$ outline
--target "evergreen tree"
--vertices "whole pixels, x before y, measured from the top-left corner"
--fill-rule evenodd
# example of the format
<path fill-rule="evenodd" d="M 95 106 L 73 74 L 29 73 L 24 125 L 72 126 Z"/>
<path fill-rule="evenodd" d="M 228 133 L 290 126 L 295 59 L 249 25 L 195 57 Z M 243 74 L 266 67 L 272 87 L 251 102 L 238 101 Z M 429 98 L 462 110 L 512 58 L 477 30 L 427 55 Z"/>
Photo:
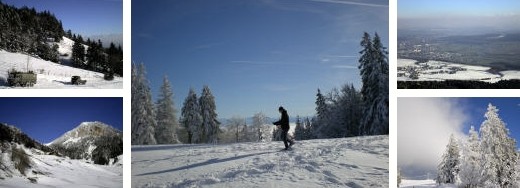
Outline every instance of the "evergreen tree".
<path fill-rule="evenodd" d="M 304 128 L 302 124 L 301 120 L 299 116 L 297 116 L 296 123 L 295 132 L 294 130 L 295 139 L 298 140 L 302 140 L 304 139 L 304 135 L 305 133 Z"/>
<path fill-rule="evenodd" d="M 329 114 L 328 106 L 325 98 L 321 92 L 319 88 L 317 93 L 316 96 L 316 110 L 317 116 L 315 120 L 313 128 L 311 132 L 313 138 L 321 138 L 321 133 L 320 133 L 322 128 L 327 126 Z"/>
<path fill-rule="evenodd" d="M 190 88 L 188 95 L 185 100 L 183 104 L 181 115 L 181 122 L 182 124 L 186 129 L 188 133 L 188 141 L 190 144 L 193 143 L 200 143 L 201 141 L 200 132 L 202 132 L 201 128 L 202 126 L 202 117 L 200 113 L 201 111 L 198 101 L 197 96 L 193 88 Z"/>
<path fill-rule="evenodd" d="M 306 116 L 304 123 L 304 136 L 303 138 L 304 140 L 311 139 L 312 133 L 311 134 L 312 127 L 310 119 L 307 117 Z"/>
<path fill-rule="evenodd" d="M 85 65 L 85 47 L 80 42 L 76 41 L 75 41 L 73 46 L 72 47 L 72 62 L 75 67 L 84 67 Z"/>
<path fill-rule="evenodd" d="M 442 184 L 448 183 L 450 184 L 454 184 L 458 182 L 458 175 L 460 168 L 460 152 L 459 147 L 457 143 L 457 141 L 452 134 L 449 141 L 448 145 L 446 146 L 446 150 L 442 157 L 442 160 L 438 167 L 438 170 L 437 183 Z"/>
<path fill-rule="evenodd" d="M 463 153 L 459 176 L 461 181 L 461 185 L 465 187 L 471 188 L 482 187 L 483 180 L 482 175 L 483 170 L 481 164 L 482 166 L 482 155 L 479 138 L 478 139 L 478 134 L 475 130 L 473 126 L 471 126 L 469 133 L 468 139 L 466 145 L 462 150 Z"/>
<path fill-rule="evenodd" d="M 277 127 L 273 130 L 272 131 L 272 141 L 282 141 L 281 136 L 281 134 L 282 130 L 280 126 L 275 126 Z"/>
<path fill-rule="evenodd" d="M 141 145 L 156 144 L 155 136 L 155 132 L 156 122 L 154 118 L 155 117 L 149 84 L 146 78 L 146 72 L 144 64 L 132 64 L 131 86 L 131 134 L 132 132 L 131 141 L 132 145 Z"/>
<path fill-rule="evenodd" d="M 164 76 L 163 83 L 159 94 L 159 98 L 156 104 L 156 115 L 157 127 L 155 131 L 155 137 L 158 144 L 175 144 L 180 143 L 177 137 L 176 131 L 178 126 L 176 115 L 177 111 L 175 108 L 173 98 L 173 93 L 169 82 L 167 76 Z"/>
<path fill-rule="evenodd" d="M 365 135 L 388 134 L 389 130 L 388 119 L 388 62 L 387 51 L 382 45 L 379 37 L 376 32 L 373 42 L 371 40 L 369 34 L 365 32 L 362 40 L 360 44 L 364 49 L 360 52 L 361 56 L 359 60 L 359 67 L 363 85 L 361 92 L 364 104 L 363 117 L 360 127 L 360 134 Z"/>
<path fill-rule="evenodd" d="M 215 144 L 218 142 L 218 134 L 220 131 L 219 127 L 220 123 L 217 119 L 216 106 L 213 95 L 212 95 L 210 90 L 208 86 L 204 86 L 201 96 L 199 100 L 199 104 L 201 109 L 202 121 L 202 136 L 203 142 Z"/>
<path fill-rule="evenodd" d="M 516 168 L 518 156 L 516 149 L 516 142 L 513 138 L 509 137 L 509 130 L 505 127 L 505 123 L 499 117 L 497 108 L 491 104 L 489 104 L 485 116 L 486 120 L 482 124 L 480 128 L 481 138 L 481 145 L 483 161 L 484 178 L 488 180 L 484 183 L 486 187 L 492 187 L 496 186 L 501 187 L 511 187 L 518 186 L 516 180 Z"/>

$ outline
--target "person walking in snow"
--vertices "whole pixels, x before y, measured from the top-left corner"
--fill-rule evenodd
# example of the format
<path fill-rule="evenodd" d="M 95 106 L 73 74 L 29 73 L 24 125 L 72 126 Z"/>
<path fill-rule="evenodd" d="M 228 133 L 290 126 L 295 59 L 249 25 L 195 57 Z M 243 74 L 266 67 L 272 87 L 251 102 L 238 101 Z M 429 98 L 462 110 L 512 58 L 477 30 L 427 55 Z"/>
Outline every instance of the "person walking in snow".
<path fill-rule="evenodd" d="M 281 117 L 279 121 L 275 122 L 272 123 L 275 125 L 280 126 L 282 130 L 281 135 L 281 137 L 283 141 L 285 146 L 285 150 L 288 150 L 294 143 L 294 141 L 288 139 L 288 132 L 290 128 L 289 123 L 289 119 L 287 111 L 281 106 L 280 106 L 278 110 L 281 114 Z M 289 141 L 289 146 L 288 144 Z"/>

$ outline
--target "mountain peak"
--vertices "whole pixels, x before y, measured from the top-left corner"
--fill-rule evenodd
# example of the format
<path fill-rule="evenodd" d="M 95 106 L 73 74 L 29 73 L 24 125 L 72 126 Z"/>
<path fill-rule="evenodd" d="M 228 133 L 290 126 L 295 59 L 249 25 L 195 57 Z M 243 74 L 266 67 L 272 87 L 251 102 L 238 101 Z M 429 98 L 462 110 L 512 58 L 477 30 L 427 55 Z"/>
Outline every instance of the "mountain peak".
<path fill-rule="evenodd" d="M 105 135 L 121 134 L 121 131 L 118 130 L 104 123 L 98 121 L 95 121 L 91 122 L 83 122 L 75 128 L 67 132 L 61 136 L 50 143 L 50 144 L 54 144 L 58 143 L 62 144 L 66 144 L 70 142 L 74 143 L 84 138 L 95 137 L 99 137 Z"/>

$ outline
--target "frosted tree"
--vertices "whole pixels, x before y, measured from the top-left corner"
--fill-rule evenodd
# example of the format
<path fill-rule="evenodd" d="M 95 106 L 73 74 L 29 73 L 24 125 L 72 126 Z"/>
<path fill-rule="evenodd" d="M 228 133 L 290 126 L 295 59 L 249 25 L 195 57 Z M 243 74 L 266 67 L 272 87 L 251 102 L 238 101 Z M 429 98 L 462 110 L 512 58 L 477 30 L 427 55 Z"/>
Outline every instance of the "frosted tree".
<path fill-rule="evenodd" d="M 360 126 L 360 134 L 364 135 L 387 134 L 389 133 L 388 115 L 388 68 L 388 60 L 386 48 L 382 46 L 379 36 L 376 33 L 372 42 L 369 34 L 365 32 L 362 40 L 360 44 L 364 49 L 360 52 L 361 56 L 359 60 L 359 67 L 363 85 L 361 92 L 364 104 L 363 117 Z"/>
<path fill-rule="evenodd" d="M 216 106 L 214 98 L 208 86 L 204 86 L 201 96 L 199 100 L 199 104 L 201 109 L 202 121 L 202 125 L 203 129 L 202 134 L 203 142 L 215 144 L 218 142 L 218 134 L 220 130 L 219 127 L 220 123 L 217 119 Z"/>
<path fill-rule="evenodd" d="M 295 132 L 294 130 L 294 135 L 296 140 L 303 140 L 305 132 L 303 125 L 299 116 L 297 116 L 296 123 Z"/>
<path fill-rule="evenodd" d="M 458 181 L 458 176 L 460 165 L 460 152 L 459 147 L 457 141 L 452 134 L 450 137 L 448 145 L 446 147 L 445 153 L 443 154 L 441 163 L 439 164 L 438 168 L 437 183 L 442 184 L 446 183 L 453 184 L 457 183 L 459 180 Z"/>
<path fill-rule="evenodd" d="M 156 144 L 155 135 L 155 130 L 156 122 L 154 118 L 155 116 L 149 84 L 146 78 L 146 72 L 144 64 L 132 64 L 131 87 L 131 134 L 132 132 L 131 141 L 132 145 L 141 145 Z"/>
<path fill-rule="evenodd" d="M 484 171 L 483 174 L 487 180 L 484 186 L 487 187 L 513 187 L 518 186 L 516 180 L 516 169 L 518 155 L 516 149 L 516 142 L 513 138 L 509 137 L 509 130 L 505 127 L 505 123 L 499 117 L 497 108 L 490 103 L 484 116 L 486 119 L 482 124 L 480 128 L 481 140 L 481 145 L 483 161 L 483 167 Z"/>
<path fill-rule="evenodd" d="M 471 188 L 477 187 L 481 187 L 484 180 L 481 173 L 483 172 L 482 166 L 482 155 L 479 138 L 478 139 L 478 134 L 475 130 L 473 126 L 470 127 L 468 139 L 465 145 L 462 149 L 462 154 L 463 152 L 459 175 L 461 183 L 461 186 Z"/>
<path fill-rule="evenodd" d="M 241 117 L 237 116 L 233 116 L 232 118 L 227 121 L 227 128 L 228 126 L 231 132 L 232 130 L 235 142 L 239 142 L 244 141 L 243 138 L 243 125 L 245 121 L 245 119 Z"/>
<path fill-rule="evenodd" d="M 160 89 L 159 98 L 156 103 L 156 115 L 157 127 L 155 131 L 155 137 L 158 144 L 175 144 L 180 143 L 177 136 L 176 131 L 178 127 L 178 121 L 176 115 L 177 111 L 175 108 L 173 98 L 173 93 L 167 76 L 164 76 L 163 80 L 163 84 Z"/>
<path fill-rule="evenodd" d="M 201 113 L 200 115 L 201 110 L 199 105 L 197 96 L 193 88 L 190 88 L 188 95 L 185 100 L 182 107 L 181 112 L 181 123 L 186 129 L 188 133 L 188 141 L 191 145 L 191 143 L 201 143 L 201 137 L 200 137 L 202 130 L 202 118 Z"/>
<path fill-rule="evenodd" d="M 306 116 L 304 123 L 304 138 L 302 139 L 311 139 L 311 133 L 312 127 L 311 120 L 307 117 Z"/>
<path fill-rule="evenodd" d="M 266 130 L 265 126 L 267 122 L 267 118 L 263 113 L 259 112 L 259 113 L 254 114 L 253 119 L 252 126 L 254 130 L 255 134 L 255 140 L 259 142 L 262 141 L 264 141 L 267 136 L 265 129 Z"/>

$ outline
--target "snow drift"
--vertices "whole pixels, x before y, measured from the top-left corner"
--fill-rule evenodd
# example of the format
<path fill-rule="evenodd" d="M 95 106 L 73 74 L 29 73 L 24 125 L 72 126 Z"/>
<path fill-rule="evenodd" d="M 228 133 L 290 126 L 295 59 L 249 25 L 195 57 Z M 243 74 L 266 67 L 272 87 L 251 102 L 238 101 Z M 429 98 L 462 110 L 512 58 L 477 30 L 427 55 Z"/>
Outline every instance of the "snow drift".
<path fill-rule="evenodd" d="M 221 145 L 172 145 L 132 146 L 132 187 L 388 187 L 388 136 L 367 136 L 348 138 L 298 141 L 291 151 L 280 151 L 283 147 L 283 142 L 249 143 L 244 143 Z"/>

